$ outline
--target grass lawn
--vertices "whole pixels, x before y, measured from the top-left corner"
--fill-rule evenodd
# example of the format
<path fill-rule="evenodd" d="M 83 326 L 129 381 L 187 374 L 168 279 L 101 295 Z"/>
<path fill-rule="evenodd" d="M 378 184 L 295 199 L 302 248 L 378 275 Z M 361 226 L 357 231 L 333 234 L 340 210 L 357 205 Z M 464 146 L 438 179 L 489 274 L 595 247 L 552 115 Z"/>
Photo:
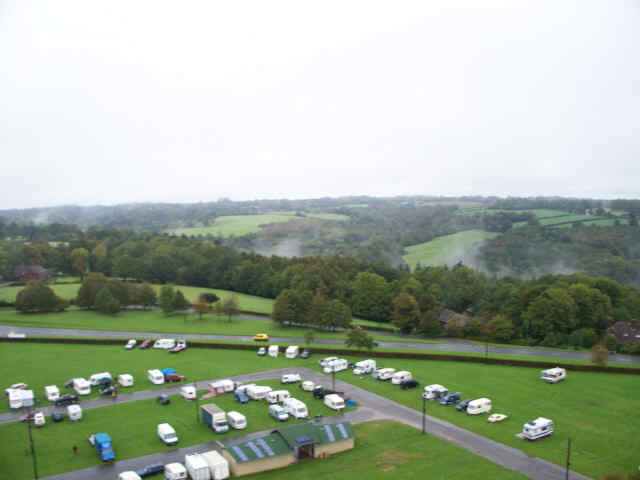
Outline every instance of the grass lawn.
<path fill-rule="evenodd" d="M 352 480 L 358 478 L 403 480 L 408 478 L 455 479 L 482 480 L 487 479 L 504 480 L 515 480 L 528 478 L 517 473 L 503 468 L 481 457 L 475 455 L 461 448 L 430 435 L 423 436 L 420 432 L 403 424 L 387 421 L 377 421 L 355 425 L 356 436 L 355 449 L 340 453 L 326 460 L 317 460 L 302 462 L 284 469 L 251 475 L 250 479 L 261 480 L 296 480 L 312 478 L 322 480 Z"/>
<path fill-rule="evenodd" d="M 44 428 L 34 428 L 32 432 L 37 451 L 38 472 L 41 477 L 102 464 L 99 457 L 86 440 L 89 435 L 100 432 L 106 432 L 111 436 L 117 461 L 183 447 L 246 434 L 252 432 L 276 428 L 282 424 L 269 417 L 266 403 L 252 401 L 243 405 L 235 401 L 232 393 L 202 401 L 202 404 L 215 403 L 225 411 L 236 410 L 247 417 L 247 430 L 231 430 L 224 434 L 216 434 L 202 421 L 198 412 L 198 422 L 196 422 L 196 406 L 194 402 L 187 402 L 178 395 L 172 396 L 170 405 L 160 405 L 153 400 L 147 400 L 83 411 L 83 419 L 77 422 L 52 423 L 48 417 Z M 0 447 L 0 455 L 3 459 L 0 479 L 22 479 L 32 478 L 32 464 L 28 452 L 27 425 L 20 423 L 0 425 L 0 434 L 5 440 Z M 336 414 L 319 400 L 314 400 L 311 393 L 302 391 L 296 385 L 289 385 L 288 390 L 296 397 L 306 403 L 311 417 L 316 415 L 329 416 Z M 165 446 L 156 435 L 156 424 L 168 422 L 175 428 L 180 444 L 175 447 Z M 256 383 L 279 389 L 281 385 L 277 379 Z M 73 444 L 80 448 L 75 456 L 72 451 Z M 305 422 L 292 419 L 285 424 Z"/>
<path fill-rule="evenodd" d="M 58 296 L 68 300 L 76 297 L 80 284 L 54 284 L 50 286 Z M 17 294 L 25 287 L 23 286 L 11 286 L 0 288 L 0 301 L 15 302 Z"/>
<path fill-rule="evenodd" d="M 497 236 L 497 233 L 487 232 L 479 230 L 470 230 L 436 238 L 428 242 L 406 247 L 407 254 L 402 256 L 411 269 L 415 269 L 418 264 L 425 266 L 439 266 L 451 263 L 456 261 L 460 258 L 475 244 L 484 240 Z"/>
<path fill-rule="evenodd" d="M 438 383 L 448 387 L 450 391 L 461 391 L 463 398 L 489 397 L 493 401 L 493 413 L 505 413 L 510 417 L 502 423 L 491 424 L 486 421 L 487 415 L 467 416 L 451 407 L 432 402 L 427 403 L 428 413 L 492 439 L 561 465 L 565 462 L 567 438 L 572 438 L 572 469 L 592 477 L 599 477 L 610 471 L 631 472 L 637 468 L 640 449 L 640 411 L 637 404 L 640 393 L 640 376 L 635 376 L 581 372 L 569 372 L 565 382 L 555 385 L 547 384 L 539 380 L 539 370 L 530 368 L 396 359 L 385 360 L 378 364 L 411 371 L 422 387 L 429 384 Z M 404 391 L 389 383 L 374 380 L 369 377 L 359 378 L 347 371 L 338 374 L 338 378 L 397 401 L 418 411 L 422 410 L 421 389 Z M 539 416 L 550 418 L 555 422 L 555 434 L 538 442 L 527 442 L 514 436 L 522 430 L 522 424 Z"/>

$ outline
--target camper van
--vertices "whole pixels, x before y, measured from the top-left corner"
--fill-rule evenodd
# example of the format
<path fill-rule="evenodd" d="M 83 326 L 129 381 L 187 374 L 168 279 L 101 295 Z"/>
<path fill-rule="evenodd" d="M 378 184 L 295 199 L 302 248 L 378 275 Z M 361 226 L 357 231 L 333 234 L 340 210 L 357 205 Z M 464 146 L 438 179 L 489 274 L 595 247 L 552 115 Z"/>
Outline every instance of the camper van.
<path fill-rule="evenodd" d="M 391 383 L 394 384 L 399 385 L 410 380 L 412 380 L 412 374 L 408 371 L 397 371 L 391 378 Z"/>
<path fill-rule="evenodd" d="M 330 395 L 325 395 L 324 400 L 324 404 L 329 408 L 339 411 L 345 409 L 345 403 L 343 398 L 336 394 L 328 394 Z"/>
<path fill-rule="evenodd" d="M 548 383 L 557 383 L 564 380 L 566 375 L 566 370 L 562 368 L 557 367 L 541 371 L 541 380 L 542 380 Z"/>
<path fill-rule="evenodd" d="M 175 339 L 160 339 L 156 340 L 153 346 L 154 349 L 163 349 L 168 350 L 172 349 L 176 346 L 176 342 Z"/>
<path fill-rule="evenodd" d="M 133 376 L 129 374 L 119 374 L 117 380 L 120 387 L 130 387 L 134 385 L 134 383 Z"/>
<path fill-rule="evenodd" d="M 466 411 L 468 415 L 473 415 L 485 413 L 489 413 L 492 408 L 492 404 L 490 399 L 486 398 L 481 398 L 479 399 L 473 400 L 467 405 L 467 409 Z"/>
<path fill-rule="evenodd" d="M 278 345 L 270 345 L 268 348 L 268 354 L 270 357 L 277 358 L 279 353 L 279 349 Z"/>
<path fill-rule="evenodd" d="M 300 375 L 298 374 L 285 374 L 281 376 L 281 383 L 284 384 L 300 382 L 302 380 Z"/>
<path fill-rule="evenodd" d="M 112 378 L 109 372 L 103 372 L 101 373 L 94 374 L 90 376 L 89 381 L 90 385 L 93 387 L 104 385 L 110 385 L 112 382 Z"/>
<path fill-rule="evenodd" d="M 286 390 L 279 390 L 275 391 L 268 392 L 265 398 L 268 404 L 278 403 L 285 402 L 283 401 L 290 397 L 290 393 Z"/>
<path fill-rule="evenodd" d="M 332 373 L 342 371 L 348 369 L 348 363 L 346 359 L 337 359 L 329 363 L 323 368 L 324 373 Z"/>
<path fill-rule="evenodd" d="M 286 348 L 285 353 L 286 358 L 291 359 L 292 359 L 296 358 L 299 354 L 299 347 L 297 346 L 290 346 Z"/>
<path fill-rule="evenodd" d="M 551 435 L 553 432 L 553 421 L 542 417 L 538 417 L 538 418 L 530 422 L 524 423 L 522 433 L 517 436 L 532 441 Z"/>
<path fill-rule="evenodd" d="M 308 411 L 306 405 L 301 401 L 292 397 L 287 399 L 283 403 L 284 408 L 291 417 L 298 418 L 308 418 Z"/>
<path fill-rule="evenodd" d="M 45 386 L 45 393 L 47 400 L 51 402 L 55 402 L 60 396 L 60 393 L 58 387 L 54 385 L 49 385 L 51 386 Z"/>
<path fill-rule="evenodd" d="M 287 412 L 284 408 L 277 404 L 274 404 L 269 406 L 268 412 L 271 417 L 279 421 L 284 421 L 288 420 L 289 416 Z"/>
<path fill-rule="evenodd" d="M 236 411 L 231 411 L 226 413 L 227 421 L 230 427 L 234 429 L 246 429 L 247 425 L 246 417 L 240 413 Z"/>
<path fill-rule="evenodd" d="M 159 370 L 157 369 L 147 370 L 147 377 L 149 381 L 153 384 L 158 385 L 164 384 L 165 380 L 163 373 Z"/>
<path fill-rule="evenodd" d="M 264 400 L 268 393 L 272 391 L 272 387 L 255 385 L 247 388 L 245 392 L 248 397 L 253 400 Z"/>
<path fill-rule="evenodd" d="M 441 385 L 437 384 L 433 384 L 425 387 L 424 388 L 422 397 L 427 400 L 438 400 L 448 394 L 448 389 Z"/>
<path fill-rule="evenodd" d="M 396 369 L 394 368 L 384 368 L 380 370 L 379 370 L 377 374 L 377 379 L 383 381 L 390 380 L 396 371 Z"/>
<path fill-rule="evenodd" d="M 376 369 L 376 364 L 375 360 L 367 359 L 356 363 L 353 372 L 356 375 L 363 375 L 371 373 Z"/>
<path fill-rule="evenodd" d="M 174 429 L 170 424 L 167 423 L 157 424 L 157 434 L 160 439 L 167 445 L 172 446 L 178 444 L 178 438 L 176 433 Z"/>
<path fill-rule="evenodd" d="M 74 378 L 73 383 L 73 387 L 77 394 L 80 395 L 89 395 L 91 392 L 91 390 L 89 382 L 85 379 L 80 377 L 81 378 Z"/>
<path fill-rule="evenodd" d="M 82 409 L 79 405 L 75 404 L 73 405 L 68 405 L 67 408 L 67 413 L 70 421 L 78 421 L 82 419 Z"/>

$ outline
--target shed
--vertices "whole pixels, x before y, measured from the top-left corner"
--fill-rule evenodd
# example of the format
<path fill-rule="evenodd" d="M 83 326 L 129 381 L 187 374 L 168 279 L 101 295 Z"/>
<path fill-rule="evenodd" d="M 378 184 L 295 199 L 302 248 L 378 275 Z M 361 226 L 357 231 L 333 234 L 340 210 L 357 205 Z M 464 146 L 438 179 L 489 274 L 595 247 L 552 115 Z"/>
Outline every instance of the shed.
<path fill-rule="evenodd" d="M 222 450 L 222 455 L 229 463 L 229 467 L 233 476 L 242 476 L 251 474 L 285 467 L 297 462 L 293 451 L 279 434 L 273 433 L 255 440 L 227 446 Z"/>
<path fill-rule="evenodd" d="M 280 428 L 274 432 L 282 436 L 286 442 L 294 451 L 297 459 L 301 459 L 309 457 L 318 458 L 324 458 L 336 453 L 354 448 L 354 442 L 355 432 L 350 422 L 342 422 L 332 424 L 316 425 L 309 423 L 288 426 Z"/>

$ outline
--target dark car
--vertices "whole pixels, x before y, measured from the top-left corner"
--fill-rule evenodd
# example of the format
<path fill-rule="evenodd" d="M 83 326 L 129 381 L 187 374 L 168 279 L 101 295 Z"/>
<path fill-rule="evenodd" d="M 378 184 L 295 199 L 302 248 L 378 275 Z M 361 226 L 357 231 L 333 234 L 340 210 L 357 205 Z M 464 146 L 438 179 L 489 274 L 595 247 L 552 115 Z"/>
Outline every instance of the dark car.
<path fill-rule="evenodd" d="M 310 357 L 312 352 L 311 351 L 310 349 L 304 349 L 301 353 L 299 358 L 306 359 Z"/>
<path fill-rule="evenodd" d="M 112 381 L 112 379 L 108 377 L 102 377 L 97 380 L 93 386 L 97 387 L 102 386 L 107 386 L 111 385 Z"/>
<path fill-rule="evenodd" d="M 63 386 L 65 388 L 71 388 L 73 387 L 74 379 L 72 378 L 64 383 Z"/>
<path fill-rule="evenodd" d="M 185 380 L 185 376 L 176 374 L 174 373 L 169 373 L 165 375 L 165 381 L 168 382 L 176 382 L 183 381 Z"/>
<path fill-rule="evenodd" d="M 450 405 L 455 404 L 459 402 L 461 397 L 461 393 L 459 392 L 455 392 L 457 393 L 451 393 L 447 395 L 440 399 L 440 404 L 445 405 Z"/>
<path fill-rule="evenodd" d="M 147 349 L 151 347 L 154 342 L 153 340 L 144 340 L 140 346 L 139 349 Z"/>
<path fill-rule="evenodd" d="M 248 396 L 247 396 L 243 390 L 236 390 L 234 394 L 236 401 L 241 402 L 239 403 L 244 404 L 248 402 L 249 400 Z"/>
<path fill-rule="evenodd" d="M 52 412 L 51 418 L 53 422 L 58 422 L 63 421 L 64 417 L 63 413 L 59 412 L 54 412 L 53 414 Z"/>
<path fill-rule="evenodd" d="M 462 401 L 456 406 L 456 410 L 461 411 L 466 411 L 468 404 L 473 400 L 469 399 L 466 399 Z"/>
<path fill-rule="evenodd" d="M 157 402 L 162 405 L 166 405 L 170 403 L 170 399 L 168 395 L 164 394 L 160 395 L 156 398 L 156 400 Z"/>
<path fill-rule="evenodd" d="M 55 405 L 58 406 L 64 406 L 78 403 L 78 398 L 76 395 L 68 394 L 64 394 L 59 397 L 59 398 L 55 400 Z"/>
<path fill-rule="evenodd" d="M 147 476 L 153 475 L 164 472 L 164 464 L 157 463 L 159 464 L 151 464 L 144 467 L 136 471 L 137 475 L 143 478 Z"/>
<path fill-rule="evenodd" d="M 112 395 L 116 394 L 117 392 L 116 388 L 113 386 L 109 386 L 99 391 L 99 393 L 101 396 Z"/>
<path fill-rule="evenodd" d="M 419 382 L 415 379 L 411 379 L 404 382 L 400 385 L 403 390 L 411 389 L 415 388 L 419 386 Z"/>

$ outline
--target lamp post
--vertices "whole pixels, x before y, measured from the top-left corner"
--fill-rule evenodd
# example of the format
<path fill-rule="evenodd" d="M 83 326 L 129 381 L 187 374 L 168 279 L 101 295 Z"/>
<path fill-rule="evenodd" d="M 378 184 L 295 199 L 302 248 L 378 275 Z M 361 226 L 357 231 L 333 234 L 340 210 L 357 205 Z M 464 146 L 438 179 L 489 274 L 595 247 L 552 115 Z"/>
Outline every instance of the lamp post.
<path fill-rule="evenodd" d="M 566 469 L 565 476 L 565 480 L 569 479 L 570 459 L 571 442 L 571 438 L 568 438 L 567 452 Z"/>
<path fill-rule="evenodd" d="M 335 369 L 332 369 L 332 390 L 335 391 Z"/>
<path fill-rule="evenodd" d="M 196 382 L 193 382 L 193 384 L 195 391 L 195 413 L 196 423 L 199 423 L 199 401 L 197 393 L 197 386 Z"/>
<path fill-rule="evenodd" d="M 33 441 L 32 429 L 33 419 L 27 419 L 28 429 L 29 442 L 30 446 L 30 453 L 32 457 L 34 474 L 34 479 L 38 479 L 36 452 L 34 440 Z M 33 413 L 35 416 L 35 409 L 36 408 L 31 408 L 28 414 Z M 37 405 L 37 401 L 34 398 L 34 407 Z"/>
<path fill-rule="evenodd" d="M 422 413 L 423 411 L 422 426 L 422 433 L 425 434 L 426 434 L 426 400 L 423 395 L 423 406 Z"/>

